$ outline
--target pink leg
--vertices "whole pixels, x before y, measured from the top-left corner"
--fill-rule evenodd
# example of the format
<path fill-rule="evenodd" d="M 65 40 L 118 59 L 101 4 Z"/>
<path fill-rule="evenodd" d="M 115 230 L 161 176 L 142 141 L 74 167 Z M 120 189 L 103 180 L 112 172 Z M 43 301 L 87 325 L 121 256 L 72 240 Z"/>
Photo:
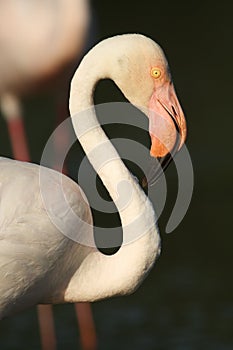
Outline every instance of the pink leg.
<path fill-rule="evenodd" d="M 7 124 L 11 142 L 12 149 L 12 153 L 13 153 L 15 159 L 29 162 L 30 160 L 29 154 L 27 146 L 24 127 L 22 118 L 20 117 L 16 117 L 18 118 L 13 118 L 8 120 Z"/>
<path fill-rule="evenodd" d="M 21 109 L 20 102 L 15 96 L 9 95 L 4 95 L 1 99 L 2 112 L 6 120 L 8 128 L 11 143 L 12 147 L 12 152 L 15 159 L 25 161 L 30 161 L 29 151 L 28 149 L 23 119 Z M 56 340 L 55 329 L 52 310 L 52 305 L 38 305 L 37 309 L 41 341 L 42 346 L 42 350 L 56 350 Z"/>
<path fill-rule="evenodd" d="M 80 338 L 81 348 L 84 350 L 96 350 L 97 348 L 97 339 L 95 326 L 94 321 L 92 315 L 91 304 L 89 303 L 76 303 L 75 306 L 76 316 L 78 321 L 79 327 Z"/>
<path fill-rule="evenodd" d="M 38 305 L 37 308 L 38 319 L 39 325 L 40 334 L 41 344 L 43 350 L 55 350 L 56 348 L 56 339 L 54 322 L 52 306 L 50 305 Z"/>

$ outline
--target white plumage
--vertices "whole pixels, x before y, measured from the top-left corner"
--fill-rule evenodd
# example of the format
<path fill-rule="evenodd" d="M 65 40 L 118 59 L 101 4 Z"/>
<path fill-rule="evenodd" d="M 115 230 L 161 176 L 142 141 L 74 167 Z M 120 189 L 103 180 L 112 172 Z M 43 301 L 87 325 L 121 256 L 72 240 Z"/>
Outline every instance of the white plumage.
<path fill-rule="evenodd" d="M 43 82 L 53 78 L 78 56 L 83 51 L 87 34 L 89 22 L 89 0 L 46 0 L 42 1 L 34 0 L 9 0 L 7 1 L 0 1 L 0 46 L 1 50 L 0 63 L 0 94 L 7 92 L 16 95 L 22 93 L 29 92 Z"/>

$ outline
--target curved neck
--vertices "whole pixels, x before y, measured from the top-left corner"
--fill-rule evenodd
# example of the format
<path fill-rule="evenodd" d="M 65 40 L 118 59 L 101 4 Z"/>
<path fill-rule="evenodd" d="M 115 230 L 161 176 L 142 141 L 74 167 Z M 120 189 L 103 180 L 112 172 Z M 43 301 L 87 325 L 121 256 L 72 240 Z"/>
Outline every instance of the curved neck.
<path fill-rule="evenodd" d="M 89 54 L 87 55 L 82 62 L 75 74 L 71 84 L 70 101 L 70 109 L 72 122 L 76 135 L 93 167 L 107 189 L 119 212 L 123 228 L 135 220 L 135 218 L 142 216 L 142 209 L 145 204 L 148 206 L 148 213 L 153 219 L 153 227 L 154 225 L 154 212 L 150 202 L 147 197 L 136 182 L 122 161 L 117 152 L 101 127 L 97 119 L 93 102 L 94 89 L 97 82 L 101 79 L 109 76 L 105 70 L 104 64 L 95 65 L 93 70 L 88 68 L 91 66 Z M 147 228 L 149 222 L 145 222 Z M 123 242 L 127 240 L 123 237 Z M 99 62 L 103 60 L 94 60 Z"/>
<path fill-rule="evenodd" d="M 160 241 L 156 225 L 156 221 L 151 203 L 135 181 L 128 170 L 123 163 L 115 149 L 98 123 L 93 105 L 93 90 L 98 80 L 107 76 L 103 68 L 101 76 L 99 73 L 104 65 L 90 69 L 90 58 L 86 56 L 75 74 L 71 84 L 70 103 L 70 109 L 73 126 L 76 134 L 90 162 L 100 177 L 102 181 L 116 205 L 119 212 L 123 230 L 123 242 L 122 246 L 118 252 L 112 256 L 106 256 L 96 250 L 87 258 L 82 265 L 85 272 L 85 279 L 95 286 L 94 291 L 90 291 L 89 297 L 86 288 L 85 292 L 85 300 L 94 300 L 117 294 L 123 294 L 131 292 L 142 280 L 153 264 L 159 252 Z M 69 298 L 66 294 L 66 298 L 72 301 L 72 293 L 74 293 L 75 283 L 71 281 Z M 74 299 L 81 297 L 82 291 L 82 286 L 78 293 Z M 93 270 L 90 267 L 95 259 Z M 80 272 L 77 272 L 77 280 Z"/>

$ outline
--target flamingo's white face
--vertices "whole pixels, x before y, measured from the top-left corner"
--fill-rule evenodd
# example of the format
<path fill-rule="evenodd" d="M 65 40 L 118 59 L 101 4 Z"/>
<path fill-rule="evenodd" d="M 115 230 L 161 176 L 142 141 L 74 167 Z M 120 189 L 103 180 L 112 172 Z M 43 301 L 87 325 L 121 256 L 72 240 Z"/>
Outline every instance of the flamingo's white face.
<path fill-rule="evenodd" d="M 121 90 L 130 102 L 136 105 L 149 109 L 149 129 L 152 143 L 151 148 L 151 155 L 155 157 L 163 158 L 170 153 L 180 149 L 184 142 L 186 137 L 186 121 L 181 107 L 175 92 L 166 58 L 160 46 L 150 39 L 142 35 L 128 34 L 130 35 L 119 36 L 119 46 L 115 36 L 113 51 L 115 52 L 116 59 L 113 66 L 111 61 L 112 77 Z M 177 137 L 177 130 L 179 134 Z"/>

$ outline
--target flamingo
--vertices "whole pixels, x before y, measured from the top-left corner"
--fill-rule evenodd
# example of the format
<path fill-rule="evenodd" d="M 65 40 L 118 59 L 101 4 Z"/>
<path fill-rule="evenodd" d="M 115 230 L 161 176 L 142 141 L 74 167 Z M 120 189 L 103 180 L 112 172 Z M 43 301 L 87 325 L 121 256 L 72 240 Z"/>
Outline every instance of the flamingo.
<path fill-rule="evenodd" d="M 59 86 L 66 84 L 67 80 L 66 75 L 70 76 L 74 63 L 83 52 L 87 36 L 90 21 L 89 0 L 64 0 L 30 1 L 26 0 L 20 1 L 11 0 L 6 2 L 0 0 L 0 45 L 1 49 L 0 66 L 0 102 L 2 114 L 7 123 L 14 158 L 19 160 L 30 161 L 30 156 L 27 144 L 23 120 L 23 112 L 20 97 L 36 92 L 40 89 L 50 88 L 59 82 Z M 51 306 L 39 306 L 38 311 L 42 348 L 51 350 L 55 348 L 55 333 L 52 316 Z M 91 311 L 88 305 L 75 305 L 76 312 L 80 327 L 80 335 L 83 348 L 86 349 L 90 347 L 86 342 L 85 327 L 82 314 L 86 313 L 85 318 L 87 319 L 89 313 L 89 326 L 94 330 L 91 318 Z"/>
<path fill-rule="evenodd" d="M 76 135 L 92 165 L 118 208 L 123 232 L 123 244 L 114 255 L 104 255 L 94 244 L 94 234 L 91 210 L 85 195 L 78 184 L 65 175 L 40 165 L 5 158 L 1 158 L 0 188 L 1 194 L 0 211 L 1 215 L 0 252 L 0 318 L 4 318 L 33 305 L 54 303 L 94 301 L 118 295 L 126 295 L 135 291 L 151 269 L 160 253 L 160 237 L 152 204 L 138 183 L 126 167 L 115 149 L 98 122 L 93 105 L 94 88 L 99 79 L 110 78 L 115 82 L 129 102 L 143 110 L 149 119 L 151 142 L 150 156 L 159 158 L 162 166 L 166 165 L 170 154 L 181 149 L 186 137 L 186 125 L 185 118 L 175 92 L 165 55 L 159 45 L 149 38 L 140 34 L 124 34 L 105 39 L 92 48 L 82 60 L 72 79 L 70 91 L 70 110 L 73 127 Z M 122 183 L 126 183 L 130 193 L 130 200 L 123 207 L 119 195 L 127 196 L 128 191 L 120 191 Z M 95 151 L 100 146 L 102 150 L 102 163 L 96 156 Z M 90 239 L 91 244 L 86 245 L 79 241 Z M 132 237 L 131 241 L 127 241 L 128 234 Z M 41 187 L 41 177 L 45 187 Z M 74 231 L 76 236 L 70 239 Z M 86 109 L 92 113 L 85 113 Z"/>
<path fill-rule="evenodd" d="M 78 52 L 82 52 L 87 34 L 87 30 L 89 22 L 89 0 L 46 0 L 42 2 L 25 0 L 20 1 L 14 0 L 0 1 L 0 45 L 1 49 L 0 66 L 1 77 L 0 86 L 0 92 L 9 91 L 16 94 L 31 91 L 37 87 L 40 82 L 54 76 L 63 68 L 76 57 Z"/>
<path fill-rule="evenodd" d="M 0 1 L 0 46 L 1 50 L 0 65 L 0 103 L 3 116 L 6 120 L 11 140 L 13 153 L 16 159 L 29 161 L 30 157 L 27 145 L 23 123 L 23 115 L 20 97 L 28 93 L 36 92 L 39 88 L 45 89 L 52 86 L 56 86 L 58 82 L 66 82 L 67 72 L 69 76 L 78 55 L 82 55 L 86 40 L 90 21 L 89 0 L 53 0 L 37 1 L 24 0 L 20 1 L 14 0 L 8 1 Z"/>

